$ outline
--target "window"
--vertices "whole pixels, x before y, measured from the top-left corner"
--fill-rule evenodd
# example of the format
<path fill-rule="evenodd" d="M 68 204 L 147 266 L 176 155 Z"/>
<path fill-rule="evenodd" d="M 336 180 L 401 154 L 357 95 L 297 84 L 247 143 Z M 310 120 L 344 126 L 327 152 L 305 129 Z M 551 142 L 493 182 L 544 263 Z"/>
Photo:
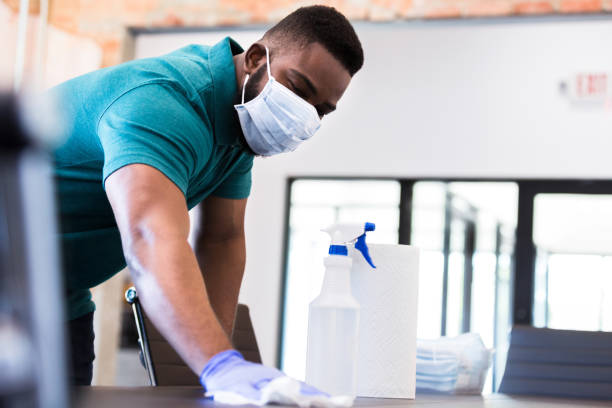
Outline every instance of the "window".
<path fill-rule="evenodd" d="M 290 188 L 283 323 L 282 327 L 281 368 L 291 376 L 304 379 L 308 312 L 308 305 L 320 290 L 324 269 L 322 261 L 330 239 L 319 230 L 335 222 L 375 222 L 378 229 L 367 238 L 372 243 L 396 243 L 401 239 L 421 249 L 419 285 L 418 338 L 435 338 L 445 335 L 453 336 L 468 331 L 480 333 L 487 347 L 501 349 L 495 371 L 503 368 L 503 346 L 510 326 L 512 263 L 518 189 L 515 182 L 452 182 L 392 180 L 298 180 L 291 182 Z M 410 227 L 400 238 L 401 219 L 408 219 Z M 496 374 L 491 374 L 488 389 L 492 390 Z"/>
<path fill-rule="evenodd" d="M 440 337 L 441 330 L 443 299 L 444 265 L 445 259 L 443 249 L 444 250 L 446 194 L 445 184 L 437 182 L 423 182 L 414 184 L 412 200 L 411 244 L 420 248 L 420 262 L 417 331 L 419 338 L 433 339 Z"/>
<path fill-rule="evenodd" d="M 564 194 L 536 194 L 534 201 L 534 217 L 533 240 L 536 247 L 536 264 L 534 306 L 534 325 L 559 329 L 612 331 L 612 247 L 610 239 L 612 235 L 612 195 Z"/>
<path fill-rule="evenodd" d="M 479 333 L 487 347 L 496 349 L 492 368 L 484 392 L 494 391 L 502 376 L 506 356 L 507 336 L 511 326 L 512 276 L 514 245 L 514 235 L 517 221 L 518 185 L 512 182 L 452 182 L 448 183 L 423 181 L 414 183 L 412 199 L 412 219 L 411 244 L 421 248 L 421 258 L 419 282 L 418 338 L 436 338 L 442 335 L 453 336 L 469 331 Z"/>
<path fill-rule="evenodd" d="M 291 183 L 289 215 L 288 243 L 282 332 L 281 367 L 289 375 L 300 379 L 304 379 L 307 334 L 308 304 L 319 294 L 324 272 L 323 259 L 327 254 L 330 238 L 320 230 L 336 222 L 372 222 L 376 224 L 376 231 L 368 234 L 368 241 L 379 243 L 398 243 L 400 191 L 400 182 L 393 180 L 298 180 Z"/>

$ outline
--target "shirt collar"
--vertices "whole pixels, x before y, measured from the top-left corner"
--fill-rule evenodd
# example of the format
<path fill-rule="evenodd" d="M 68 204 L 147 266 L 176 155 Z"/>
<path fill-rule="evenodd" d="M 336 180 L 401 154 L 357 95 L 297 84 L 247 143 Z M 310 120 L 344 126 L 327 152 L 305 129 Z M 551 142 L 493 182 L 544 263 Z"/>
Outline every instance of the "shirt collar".
<path fill-rule="evenodd" d="M 213 85 L 214 117 L 213 121 L 215 140 L 217 144 L 224 145 L 241 146 L 241 129 L 238 117 L 234 107 L 235 100 L 237 93 L 237 87 L 235 69 L 233 56 L 243 52 L 242 47 L 235 41 L 229 37 L 227 37 L 209 49 L 209 62 Z"/>

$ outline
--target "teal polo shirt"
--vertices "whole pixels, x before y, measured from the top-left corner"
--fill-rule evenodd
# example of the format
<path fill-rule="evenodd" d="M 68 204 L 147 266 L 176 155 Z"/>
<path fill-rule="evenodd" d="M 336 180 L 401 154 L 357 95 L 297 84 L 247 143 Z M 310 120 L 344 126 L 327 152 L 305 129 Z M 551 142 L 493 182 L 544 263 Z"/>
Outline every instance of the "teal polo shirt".
<path fill-rule="evenodd" d="M 232 199 L 245 199 L 250 193 L 253 157 L 242 143 L 240 123 L 233 106 L 236 100 L 237 88 L 233 56 L 244 51 L 233 39 L 227 38 L 213 46 L 190 45 L 161 57 L 138 60 L 86 74 L 59 85 L 51 90 L 65 125 L 65 143 L 54 151 L 54 167 L 59 204 L 60 239 L 63 252 L 63 264 L 70 320 L 95 310 L 89 289 L 103 282 L 126 266 L 118 229 L 104 189 L 104 181 L 110 174 L 124 166 L 139 163 L 154 167 L 167 176 L 183 193 L 190 209 L 210 195 Z"/>

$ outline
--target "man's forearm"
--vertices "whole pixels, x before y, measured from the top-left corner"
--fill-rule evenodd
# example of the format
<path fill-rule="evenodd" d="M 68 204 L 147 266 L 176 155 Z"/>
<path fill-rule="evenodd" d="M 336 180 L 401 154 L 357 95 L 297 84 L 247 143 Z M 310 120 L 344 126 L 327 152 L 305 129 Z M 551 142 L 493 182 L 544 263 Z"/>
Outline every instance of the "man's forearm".
<path fill-rule="evenodd" d="M 221 326 L 209 302 L 205 285 L 194 254 L 186 240 L 159 237 L 154 238 L 150 237 L 133 239 L 126 257 L 143 306 L 149 318 L 195 373 L 200 374 L 207 361 L 216 353 L 231 348 L 231 344 L 224 330 Z"/>
<path fill-rule="evenodd" d="M 199 239 L 196 246 L 196 254 L 205 280 L 210 302 L 223 328 L 229 337 L 231 337 L 237 302 L 245 266 L 245 243 L 244 234 L 233 237 L 219 240 L 204 236 Z"/>

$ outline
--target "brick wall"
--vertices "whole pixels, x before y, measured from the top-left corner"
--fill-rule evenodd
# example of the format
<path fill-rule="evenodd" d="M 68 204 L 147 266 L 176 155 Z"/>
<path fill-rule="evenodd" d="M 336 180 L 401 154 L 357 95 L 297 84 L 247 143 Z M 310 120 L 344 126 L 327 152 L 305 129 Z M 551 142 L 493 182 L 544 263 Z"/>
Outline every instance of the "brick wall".
<path fill-rule="evenodd" d="M 111 65 L 121 62 L 123 44 L 127 38 L 126 29 L 132 27 L 210 26 L 267 23 L 275 22 L 299 6 L 315 3 L 311 1 L 281 0 L 52 0 L 50 4 L 49 22 L 53 26 L 48 35 L 47 86 L 97 67 Z M 336 7 L 351 19 L 385 21 L 401 19 L 428 19 L 552 14 L 612 12 L 612 0 L 318 0 L 323 3 Z M 0 45 L 15 44 L 17 21 L 15 14 L 18 9 L 19 0 L 0 0 Z M 4 65 L 7 77 L 12 70 L 14 56 L 4 50 L 0 63 L 0 78 Z M 39 5 L 37 0 L 30 0 L 32 14 L 38 14 Z M 268 335 L 268 346 L 264 347 L 264 352 L 273 350 L 274 340 Z M 34 37 L 36 21 L 31 21 L 29 38 L 31 42 Z"/>
<path fill-rule="evenodd" d="M 527 15 L 612 12 L 612 0 L 321 0 L 317 1 L 299 0 L 70 0 L 52 0 L 50 4 L 49 20 L 52 25 L 73 34 L 94 39 L 103 49 L 103 67 L 121 62 L 121 48 L 126 36 L 127 27 L 210 26 L 267 23 L 275 22 L 299 6 L 319 3 L 336 7 L 351 19 L 382 21 L 401 19 L 425 19 Z M 16 11 L 20 0 L 0 0 Z M 38 0 L 31 0 L 30 13 L 37 13 L 39 8 Z"/>

